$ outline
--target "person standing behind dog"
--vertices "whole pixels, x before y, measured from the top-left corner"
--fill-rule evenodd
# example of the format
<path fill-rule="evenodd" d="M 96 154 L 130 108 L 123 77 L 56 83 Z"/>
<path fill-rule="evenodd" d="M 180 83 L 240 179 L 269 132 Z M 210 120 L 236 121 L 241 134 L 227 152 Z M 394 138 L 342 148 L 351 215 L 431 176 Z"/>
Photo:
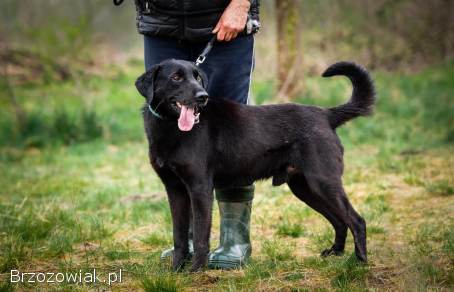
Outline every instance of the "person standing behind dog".
<path fill-rule="evenodd" d="M 201 67 L 208 77 L 208 84 L 207 88 L 210 98 L 221 98 L 246 104 L 250 96 L 251 77 L 254 64 L 254 34 L 260 26 L 259 19 L 259 0 L 182 0 L 178 1 L 160 0 L 135 0 L 137 15 L 137 26 L 138 32 L 144 35 L 144 44 L 145 66 L 148 71 L 153 65 L 170 58 L 195 61 L 210 39 L 216 34 L 217 41 Z M 247 185 L 214 190 L 221 216 L 220 233 L 220 244 L 214 251 L 210 253 L 208 267 L 219 269 L 228 269 L 240 267 L 249 259 L 252 250 L 250 240 L 250 221 L 252 202 L 254 194 L 254 185 Z M 174 249 L 164 250 L 161 256 L 162 259 L 172 256 Z M 119 5 L 124 0 L 113 0 L 114 4 Z M 193 253 L 192 240 L 188 243 Z M 189 235 L 192 239 L 192 227 Z"/>

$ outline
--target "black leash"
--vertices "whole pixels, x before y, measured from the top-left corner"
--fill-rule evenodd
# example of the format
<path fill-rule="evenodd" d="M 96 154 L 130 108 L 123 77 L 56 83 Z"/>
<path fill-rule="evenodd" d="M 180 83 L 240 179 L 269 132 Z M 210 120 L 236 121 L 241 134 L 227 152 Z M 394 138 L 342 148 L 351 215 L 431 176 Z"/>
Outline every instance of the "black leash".
<path fill-rule="evenodd" d="M 214 35 L 210 40 L 202 52 L 197 58 L 195 62 L 195 66 L 198 66 L 205 62 L 207 56 L 213 47 L 215 42 L 217 38 L 217 35 Z"/>

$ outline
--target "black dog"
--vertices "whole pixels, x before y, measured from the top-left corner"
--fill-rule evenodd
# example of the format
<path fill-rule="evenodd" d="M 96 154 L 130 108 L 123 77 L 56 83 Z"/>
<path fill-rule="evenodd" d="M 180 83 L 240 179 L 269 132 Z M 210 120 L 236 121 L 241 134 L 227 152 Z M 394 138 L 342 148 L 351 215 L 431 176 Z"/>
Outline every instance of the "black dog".
<path fill-rule="evenodd" d="M 191 271 L 199 270 L 207 264 L 214 187 L 239 186 L 249 185 L 258 180 L 272 177 L 274 186 L 286 183 L 298 198 L 323 215 L 335 228 L 335 241 L 332 247 L 323 251 L 321 255 L 341 254 L 344 249 L 348 227 L 354 236 L 356 257 L 363 262 L 367 261 L 365 220 L 353 209 L 342 186 L 343 161 L 343 147 L 334 129 L 356 117 L 370 114 L 375 100 L 375 93 L 372 81 L 365 69 L 352 63 L 340 62 L 329 67 L 322 76 L 346 75 L 353 83 L 353 95 L 348 103 L 332 108 L 288 104 L 257 106 L 249 106 L 218 99 L 209 99 L 205 90 L 206 80 L 202 72 L 190 62 L 178 60 L 166 60 L 145 73 L 136 82 L 137 89 L 146 99 L 144 110 L 144 123 L 149 145 L 149 157 L 153 167 L 165 185 L 172 214 L 174 247 L 173 269 L 178 270 L 183 266 L 188 255 L 188 234 L 190 210 L 193 209 L 194 253 Z"/>

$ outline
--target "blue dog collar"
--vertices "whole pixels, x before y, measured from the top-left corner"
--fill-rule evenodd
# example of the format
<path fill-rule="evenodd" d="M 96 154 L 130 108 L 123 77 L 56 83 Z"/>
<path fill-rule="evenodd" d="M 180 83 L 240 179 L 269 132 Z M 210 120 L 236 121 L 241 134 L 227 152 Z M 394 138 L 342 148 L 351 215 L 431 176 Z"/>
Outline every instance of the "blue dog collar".
<path fill-rule="evenodd" d="M 152 108 L 150 104 L 148 102 L 147 106 L 148 104 L 148 108 L 151 113 L 151 114 L 160 119 L 164 119 L 161 115 L 154 110 Z"/>

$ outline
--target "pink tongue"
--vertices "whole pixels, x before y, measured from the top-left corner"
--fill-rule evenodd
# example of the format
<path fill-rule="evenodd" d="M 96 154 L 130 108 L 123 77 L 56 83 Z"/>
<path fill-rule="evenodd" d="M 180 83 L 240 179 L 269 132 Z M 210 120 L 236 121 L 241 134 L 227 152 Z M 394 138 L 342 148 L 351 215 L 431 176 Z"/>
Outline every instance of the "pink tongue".
<path fill-rule="evenodd" d="M 183 105 L 182 104 L 180 116 L 178 120 L 178 126 L 181 131 L 189 131 L 193 128 L 195 121 L 194 110 L 193 108 L 189 108 Z"/>

